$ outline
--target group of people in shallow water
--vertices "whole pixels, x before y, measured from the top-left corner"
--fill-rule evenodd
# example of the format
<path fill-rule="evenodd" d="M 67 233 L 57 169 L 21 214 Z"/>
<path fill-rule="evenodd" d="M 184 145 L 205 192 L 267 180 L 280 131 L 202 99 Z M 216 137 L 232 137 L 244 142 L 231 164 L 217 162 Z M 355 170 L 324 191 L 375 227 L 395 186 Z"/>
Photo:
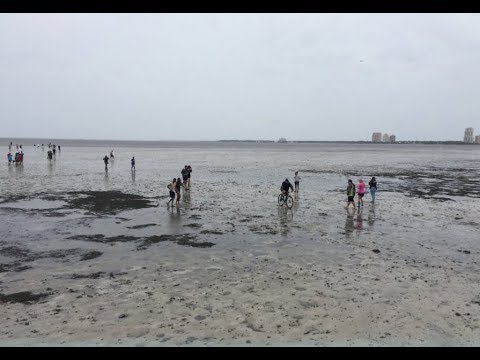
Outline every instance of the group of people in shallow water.
<path fill-rule="evenodd" d="M 181 172 L 183 183 L 179 176 L 178 178 L 173 178 L 172 182 L 167 185 L 169 192 L 170 199 L 167 203 L 167 207 L 171 203 L 173 207 L 173 202 L 176 198 L 175 206 L 178 206 L 181 198 L 181 188 L 184 192 L 190 190 L 190 183 L 192 168 L 190 165 L 185 165 Z"/>
<path fill-rule="evenodd" d="M 347 204 L 346 208 L 348 208 L 351 203 L 355 209 L 356 208 L 355 201 L 355 194 L 357 194 L 358 208 L 364 207 L 363 198 L 365 194 L 365 184 L 363 179 L 359 179 L 356 186 L 350 178 L 347 183 Z M 281 185 L 280 189 L 282 193 L 288 195 L 290 189 L 296 193 L 299 193 L 299 188 L 300 176 L 298 175 L 298 171 L 296 171 L 294 176 L 294 180 L 295 188 L 293 187 L 288 178 L 283 181 Z M 375 203 L 375 199 L 377 188 L 377 182 L 375 177 L 372 177 L 369 183 L 369 190 L 371 195 L 372 201 L 370 202 Z M 358 191 L 356 190 L 358 187 Z"/>
<path fill-rule="evenodd" d="M 21 145 L 16 144 L 16 149 L 15 156 L 12 155 L 12 148 L 13 144 L 11 141 L 9 144 L 9 150 L 7 154 L 7 159 L 9 164 L 14 163 L 17 165 L 19 165 L 23 164 L 24 157 L 23 146 Z M 48 145 L 47 158 L 48 160 L 52 160 L 56 154 L 57 149 L 57 145 L 49 143 Z M 40 147 L 40 144 L 34 144 L 33 146 L 37 148 Z M 61 147 L 59 144 L 58 146 L 58 150 L 60 153 L 61 149 Z M 43 152 L 44 148 L 44 144 L 41 144 L 42 150 Z"/>
<path fill-rule="evenodd" d="M 365 184 L 363 179 L 359 179 L 357 186 L 356 186 L 351 179 L 349 179 L 347 185 L 347 204 L 346 208 L 348 208 L 351 203 L 355 209 L 356 208 L 354 199 L 356 191 L 356 188 L 358 188 L 357 197 L 358 204 L 358 208 L 363 207 L 364 203 L 363 202 L 363 198 L 365 194 Z M 369 188 L 372 199 L 371 203 L 375 203 L 375 197 L 377 189 L 377 182 L 374 176 L 369 182 Z"/>
<path fill-rule="evenodd" d="M 47 158 L 48 160 L 52 160 L 56 155 L 56 150 L 57 146 L 54 144 L 49 143 L 48 145 Z M 59 144 L 58 146 L 58 150 L 60 153 L 61 149 L 61 147 Z M 42 150 L 44 145 L 42 143 Z"/>
<path fill-rule="evenodd" d="M 9 150 L 7 154 L 7 160 L 9 165 L 13 163 L 17 165 L 19 165 L 23 164 L 24 153 L 23 150 L 22 145 L 20 145 L 16 144 L 16 151 L 14 156 L 13 156 L 11 151 L 13 144 L 11 141 L 9 145 Z"/>

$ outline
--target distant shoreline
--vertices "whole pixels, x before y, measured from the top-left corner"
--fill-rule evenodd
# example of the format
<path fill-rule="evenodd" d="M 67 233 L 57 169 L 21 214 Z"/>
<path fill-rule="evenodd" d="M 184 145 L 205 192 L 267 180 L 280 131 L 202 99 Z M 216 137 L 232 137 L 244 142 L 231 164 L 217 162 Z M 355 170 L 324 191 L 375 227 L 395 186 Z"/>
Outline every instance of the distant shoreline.
<path fill-rule="evenodd" d="M 334 141 L 318 140 L 291 140 L 284 142 L 280 142 L 272 140 L 224 140 L 226 139 L 218 140 L 124 140 L 102 139 L 60 139 L 54 138 L 50 139 L 40 138 L 0 138 L 0 144 L 9 144 L 11 140 L 14 145 L 18 143 L 27 146 L 35 144 L 43 144 L 47 145 L 48 143 L 65 144 L 73 145 L 83 143 L 103 145 L 108 144 L 128 144 L 132 145 L 168 143 L 251 143 L 274 144 L 286 144 L 290 143 L 297 144 L 356 144 L 394 145 L 401 144 L 444 145 L 480 145 L 476 143 L 466 143 L 462 141 L 416 141 L 412 140 L 402 141 L 397 141 L 392 143 L 365 141 L 344 141 L 338 140 Z"/>

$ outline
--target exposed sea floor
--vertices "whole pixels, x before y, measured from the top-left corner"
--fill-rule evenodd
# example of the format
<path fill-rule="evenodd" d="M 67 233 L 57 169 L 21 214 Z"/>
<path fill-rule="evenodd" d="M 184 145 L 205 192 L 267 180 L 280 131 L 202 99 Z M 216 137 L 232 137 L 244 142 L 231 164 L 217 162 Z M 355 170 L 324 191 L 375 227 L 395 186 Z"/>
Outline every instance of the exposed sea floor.
<path fill-rule="evenodd" d="M 46 159 L 46 151 L 24 144 L 24 165 L 2 164 L 0 202 L 0 345 L 217 346 L 241 345 L 322 346 L 352 345 L 371 346 L 476 346 L 480 345 L 480 146 L 329 144 L 297 144 L 165 143 L 151 148 L 131 147 L 114 148 L 115 159 L 106 173 L 102 158 L 112 147 L 64 146 L 53 162 Z M 369 181 L 375 175 L 379 186 L 375 205 L 367 193 L 361 210 L 345 210 L 347 179 Z M 169 180 L 180 175 L 183 165 L 193 166 L 191 190 L 183 192 L 179 207 L 167 207 Z M 277 204 L 280 184 L 287 176 L 293 184 L 293 171 L 300 170 L 300 191 L 291 210 Z M 136 172 L 130 170 L 130 157 L 136 157 Z"/>

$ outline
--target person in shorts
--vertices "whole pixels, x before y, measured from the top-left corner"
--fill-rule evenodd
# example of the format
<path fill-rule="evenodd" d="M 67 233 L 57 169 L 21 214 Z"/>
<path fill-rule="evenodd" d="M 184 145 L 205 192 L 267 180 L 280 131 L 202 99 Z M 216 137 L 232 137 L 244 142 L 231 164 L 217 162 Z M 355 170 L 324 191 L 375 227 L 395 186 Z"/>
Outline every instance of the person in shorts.
<path fill-rule="evenodd" d="M 169 193 L 170 199 L 167 203 L 167 207 L 170 203 L 171 201 L 173 207 L 173 202 L 175 198 L 175 197 L 176 179 L 174 178 L 172 182 L 167 185 L 168 190 L 169 188 Z"/>
<path fill-rule="evenodd" d="M 175 186 L 176 200 L 176 204 L 178 207 L 181 196 L 181 188 L 183 184 L 182 183 L 180 178 L 177 178 L 176 184 Z"/>
<path fill-rule="evenodd" d="M 353 208 L 356 208 L 354 199 L 355 193 L 355 186 L 352 181 L 351 179 L 348 180 L 347 191 L 347 204 L 346 208 L 348 208 L 350 204 L 350 202 L 353 206 Z"/>
<path fill-rule="evenodd" d="M 362 179 L 359 179 L 359 182 L 357 186 L 358 188 L 358 207 L 363 207 L 363 198 L 365 191 L 365 184 Z"/>

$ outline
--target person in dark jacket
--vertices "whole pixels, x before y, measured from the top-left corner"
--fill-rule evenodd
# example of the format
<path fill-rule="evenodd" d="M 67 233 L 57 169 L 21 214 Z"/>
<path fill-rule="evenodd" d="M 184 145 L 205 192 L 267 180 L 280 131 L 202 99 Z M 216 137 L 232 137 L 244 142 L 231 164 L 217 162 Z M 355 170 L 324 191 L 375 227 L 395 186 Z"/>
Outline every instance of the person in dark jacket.
<path fill-rule="evenodd" d="M 281 189 L 282 193 L 288 195 L 289 190 L 290 188 L 293 192 L 294 190 L 294 189 L 292 185 L 287 178 L 283 183 L 282 181 Z"/>
<path fill-rule="evenodd" d="M 372 177 L 372 178 L 369 183 L 369 188 L 372 199 L 372 203 L 375 203 L 375 197 L 377 189 L 377 183 L 375 177 Z"/>

